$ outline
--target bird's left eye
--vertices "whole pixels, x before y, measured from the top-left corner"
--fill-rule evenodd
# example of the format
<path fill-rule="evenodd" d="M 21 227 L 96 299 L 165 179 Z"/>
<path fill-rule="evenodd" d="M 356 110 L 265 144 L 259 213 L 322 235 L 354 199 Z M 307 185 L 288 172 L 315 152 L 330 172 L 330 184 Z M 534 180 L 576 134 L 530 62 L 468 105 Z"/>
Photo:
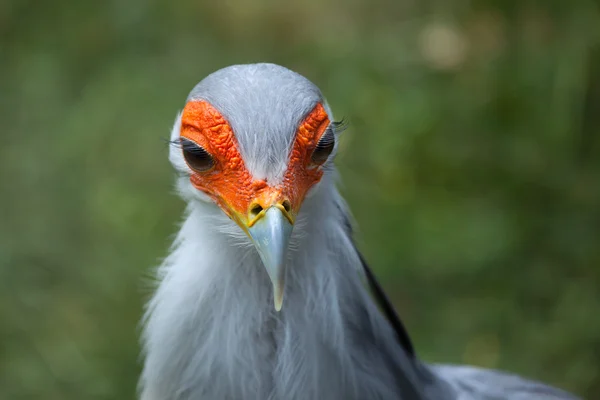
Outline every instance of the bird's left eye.
<path fill-rule="evenodd" d="M 210 170 L 214 165 L 214 160 L 212 156 L 202 147 L 191 141 L 183 138 L 180 138 L 181 147 L 183 152 L 184 157 L 186 162 L 190 168 L 197 172 L 204 172 Z"/>
<path fill-rule="evenodd" d="M 321 164 L 326 161 L 329 156 L 333 150 L 335 143 L 335 136 L 332 129 L 328 128 L 322 136 L 316 146 L 311 158 L 313 162 L 317 164 Z"/>

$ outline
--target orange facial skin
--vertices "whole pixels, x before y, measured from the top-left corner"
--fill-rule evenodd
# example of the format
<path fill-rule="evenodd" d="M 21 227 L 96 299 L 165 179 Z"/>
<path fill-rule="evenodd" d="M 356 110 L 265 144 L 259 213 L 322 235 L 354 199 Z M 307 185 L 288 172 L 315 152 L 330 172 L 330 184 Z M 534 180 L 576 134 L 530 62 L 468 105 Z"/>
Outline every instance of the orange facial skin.
<path fill-rule="evenodd" d="M 222 115 L 206 101 L 191 101 L 186 104 L 182 115 L 181 136 L 198 144 L 211 154 L 214 160 L 214 167 L 208 171 L 200 173 L 192 172 L 190 180 L 194 187 L 210 196 L 227 215 L 243 226 L 251 227 L 256 219 L 256 205 L 265 210 L 271 206 L 276 206 L 281 209 L 292 224 L 308 190 L 322 178 L 323 171 L 311 161 L 312 152 L 329 124 L 329 117 L 320 103 L 307 115 L 298 128 L 287 168 L 282 183 L 276 186 L 269 186 L 265 180 L 254 180 L 250 173 L 246 168 L 241 155 L 232 129 Z"/>

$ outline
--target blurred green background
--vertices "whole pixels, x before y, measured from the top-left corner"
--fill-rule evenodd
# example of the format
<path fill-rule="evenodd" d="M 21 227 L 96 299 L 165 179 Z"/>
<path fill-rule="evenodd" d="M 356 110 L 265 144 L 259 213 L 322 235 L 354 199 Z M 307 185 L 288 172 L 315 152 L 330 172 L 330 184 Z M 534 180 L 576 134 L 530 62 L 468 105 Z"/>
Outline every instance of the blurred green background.
<path fill-rule="evenodd" d="M 357 241 L 397 305 L 422 357 L 430 361 L 465 363 L 508 370 L 558 385 L 593 400 L 600 396 L 600 8 L 592 1 L 445 0 L 254 2 L 144 1 L 2 0 L 0 6 L 0 399 L 132 399 L 139 370 L 138 321 L 149 292 L 145 278 L 166 253 L 185 204 L 173 195 L 172 174 L 164 141 L 190 89 L 208 73 L 230 64 L 263 61 L 277 62 L 301 73 L 319 85 L 340 119 L 343 115 L 350 123 L 338 161 L 344 191 L 360 227 Z"/>

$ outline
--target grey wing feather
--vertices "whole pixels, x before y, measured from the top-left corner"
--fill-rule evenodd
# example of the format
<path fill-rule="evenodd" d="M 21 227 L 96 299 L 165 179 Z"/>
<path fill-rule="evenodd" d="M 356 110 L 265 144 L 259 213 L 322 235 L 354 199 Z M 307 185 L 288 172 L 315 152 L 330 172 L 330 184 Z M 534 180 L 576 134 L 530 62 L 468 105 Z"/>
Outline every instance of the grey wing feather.
<path fill-rule="evenodd" d="M 458 400 L 576 400 L 580 398 L 562 390 L 540 383 L 528 380 L 515 375 L 491 370 L 467 366 L 439 365 L 430 365 L 431 371 L 441 379 L 449 383 L 456 391 Z"/>
<path fill-rule="evenodd" d="M 441 365 L 426 365 L 422 364 L 425 370 L 429 370 L 437 380 L 439 384 L 431 388 L 434 392 L 428 393 L 428 398 L 439 400 L 448 396 L 457 400 L 580 400 L 580 398 L 565 391 L 537 382 L 528 380 L 515 375 L 498 371 L 467 366 Z M 373 292 L 375 298 L 396 333 L 400 343 L 404 350 L 410 357 L 415 358 L 415 352 L 408 333 L 360 252 L 355 248 L 360 260 L 367 279 L 367 283 Z M 347 235 L 352 239 L 352 227 L 349 215 L 343 203 L 340 198 L 337 204 L 344 220 Z"/>
<path fill-rule="evenodd" d="M 406 353 L 411 357 L 415 358 L 415 350 L 409 335 L 404 325 L 395 310 L 391 302 L 386 295 L 366 261 L 354 243 L 353 236 L 352 226 L 349 215 L 345 207 L 339 198 L 337 205 L 343 219 L 346 232 L 352 243 L 355 251 L 360 260 L 363 270 L 365 274 L 368 286 L 375 300 L 394 331 L 395 331 L 399 342 Z"/>

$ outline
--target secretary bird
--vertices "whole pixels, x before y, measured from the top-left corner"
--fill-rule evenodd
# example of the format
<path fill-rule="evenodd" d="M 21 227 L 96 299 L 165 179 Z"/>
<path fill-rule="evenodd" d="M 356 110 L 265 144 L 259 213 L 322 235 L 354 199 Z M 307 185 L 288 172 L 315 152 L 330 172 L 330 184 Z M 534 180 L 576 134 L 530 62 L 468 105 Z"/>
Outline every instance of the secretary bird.
<path fill-rule="evenodd" d="M 331 110 L 317 87 L 307 79 L 283 67 L 267 63 L 231 66 L 210 74 L 192 90 L 172 129 L 169 159 L 178 174 L 177 189 L 188 204 L 185 218 L 170 254 L 157 271 L 159 285 L 145 313 L 143 339 L 145 362 L 139 385 L 141 400 L 296 400 L 535 399 L 576 399 L 567 392 L 509 374 L 467 366 L 429 365 L 417 357 L 405 328 L 353 241 L 349 213 L 335 186 L 336 172 L 333 162 L 342 125 L 333 121 Z"/>

